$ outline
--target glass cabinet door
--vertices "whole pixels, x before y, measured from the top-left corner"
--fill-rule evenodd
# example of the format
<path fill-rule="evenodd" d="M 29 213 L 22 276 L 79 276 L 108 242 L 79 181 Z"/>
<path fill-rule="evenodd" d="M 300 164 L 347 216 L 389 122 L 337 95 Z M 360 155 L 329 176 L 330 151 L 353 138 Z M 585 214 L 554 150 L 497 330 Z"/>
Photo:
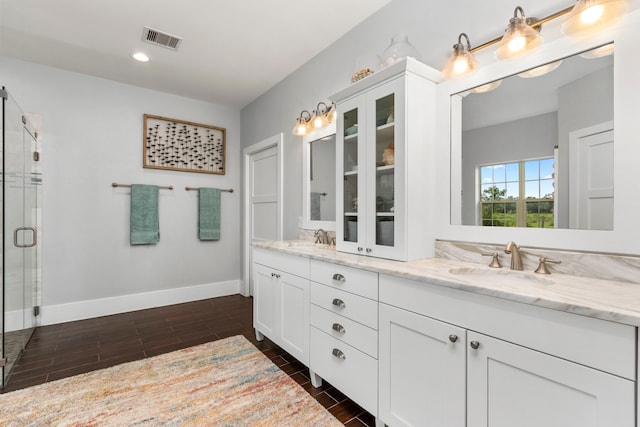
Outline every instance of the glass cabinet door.
<path fill-rule="evenodd" d="M 343 113 L 343 163 L 342 167 L 343 173 L 343 193 L 342 197 L 343 201 L 343 241 L 357 243 L 359 235 L 359 172 L 358 168 L 360 161 L 359 139 L 361 140 L 359 133 L 359 108 L 355 107 Z"/>
<path fill-rule="evenodd" d="M 395 143 L 394 139 L 395 121 L 394 110 L 395 94 L 392 93 L 381 98 L 375 99 L 375 143 L 371 146 L 375 148 L 375 169 L 375 244 L 383 246 L 394 246 L 395 214 Z"/>

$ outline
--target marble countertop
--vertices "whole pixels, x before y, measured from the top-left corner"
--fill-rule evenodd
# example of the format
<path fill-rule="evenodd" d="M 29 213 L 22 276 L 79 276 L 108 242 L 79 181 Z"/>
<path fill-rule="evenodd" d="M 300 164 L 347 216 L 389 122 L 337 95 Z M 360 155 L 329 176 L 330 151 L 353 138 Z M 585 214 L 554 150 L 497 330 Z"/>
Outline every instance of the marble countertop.
<path fill-rule="evenodd" d="M 560 274 L 543 275 L 527 271 L 512 271 L 507 268 L 494 269 L 482 264 L 439 258 L 432 258 L 406 262 L 401 262 L 346 253 L 336 251 L 334 246 L 316 244 L 306 241 L 275 241 L 254 243 L 257 247 L 376 272 L 393 276 L 495 297 L 567 312 L 640 327 L 640 284 L 589 278 Z"/>

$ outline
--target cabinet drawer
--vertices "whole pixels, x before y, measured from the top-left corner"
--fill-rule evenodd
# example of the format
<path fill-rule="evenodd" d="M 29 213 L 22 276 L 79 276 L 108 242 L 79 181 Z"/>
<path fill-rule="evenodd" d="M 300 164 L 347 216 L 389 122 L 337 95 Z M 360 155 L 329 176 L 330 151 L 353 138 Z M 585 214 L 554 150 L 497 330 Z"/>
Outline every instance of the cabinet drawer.
<path fill-rule="evenodd" d="M 373 415 L 377 417 L 377 391 L 378 387 L 377 372 L 377 360 L 339 340 L 324 333 L 314 327 L 310 327 L 310 368 L 317 374 L 353 400 Z"/>
<path fill-rule="evenodd" d="M 378 330 L 378 302 L 334 288 L 311 282 L 310 302 L 331 312 L 336 313 L 374 329 Z"/>
<path fill-rule="evenodd" d="M 309 265 L 310 259 L 305 257 L 285 254 L 275 251 L 254 247 L 252 252 L 253 258 L 253 262 L 270 267 L 270 268 L 288 272 L 288 273 L 305 278 L 309 278 Z"/>
<path fill-rule="evenodd" d="M 312 304 L 310 306 L 310 324 L 323 332 L 360 350 L 377 359 L 378 335 L 377 331 L 352 320 Z"/>
<path fill-rule="evenodd" d="M 311 260 L 310 271 L 310 280 L 342 290 L 360 295 L 374 300 L 378 300 L 378 275 L 377 273 L 344 266 L 315 260 Z"/>
<path fill-rule="evenodd" d="M 636 327 L 536 306 L 429 284 L 385 275 L 380 276 L 380 300 L 385 303 L 513 343 L 633 380 L 636 375 Z"/>

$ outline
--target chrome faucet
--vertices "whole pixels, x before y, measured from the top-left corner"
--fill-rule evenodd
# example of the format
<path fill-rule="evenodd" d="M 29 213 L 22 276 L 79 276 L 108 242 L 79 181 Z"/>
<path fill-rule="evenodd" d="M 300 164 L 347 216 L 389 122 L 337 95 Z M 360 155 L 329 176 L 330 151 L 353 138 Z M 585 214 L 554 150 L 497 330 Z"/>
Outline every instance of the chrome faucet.
<path fill-rule="evenodd" d="M 512 254 L 510 268 L 512 270 L 523 270 L 522 260 L 519 248 L 513 241 L 509 241 L 506 245 L 504 251 L 507 254 Z"/>

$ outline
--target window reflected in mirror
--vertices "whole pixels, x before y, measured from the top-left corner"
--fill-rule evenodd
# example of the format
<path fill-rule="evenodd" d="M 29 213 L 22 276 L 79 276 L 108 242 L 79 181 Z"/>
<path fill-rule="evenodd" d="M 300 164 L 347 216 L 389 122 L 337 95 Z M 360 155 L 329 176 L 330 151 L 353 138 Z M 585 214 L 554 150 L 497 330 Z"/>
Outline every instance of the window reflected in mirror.
<path fill-rule="evenodd" d="M 452 224 L 500 227 L 565 228 L 603 230 L 613 230 L 613 178 L 613 44 L 603 54 L 599 48 L 536 67 L 502 79 L 500 84 L 483 83 L 482 90 L 471 89 L 452 96 L 452 115 L 459 114 L 461 129 L 452 129 L 452 143 L 460 140 L 461 147 L 452 149 L 452 161 L 461 163 L 451 169 L 462 174 L 451 182 L 461 187 L 458 192 L 454 187 L 452 193 L 461 195 L 461 201 L 451 204 L 461 211 L 452 213 Z"/>

